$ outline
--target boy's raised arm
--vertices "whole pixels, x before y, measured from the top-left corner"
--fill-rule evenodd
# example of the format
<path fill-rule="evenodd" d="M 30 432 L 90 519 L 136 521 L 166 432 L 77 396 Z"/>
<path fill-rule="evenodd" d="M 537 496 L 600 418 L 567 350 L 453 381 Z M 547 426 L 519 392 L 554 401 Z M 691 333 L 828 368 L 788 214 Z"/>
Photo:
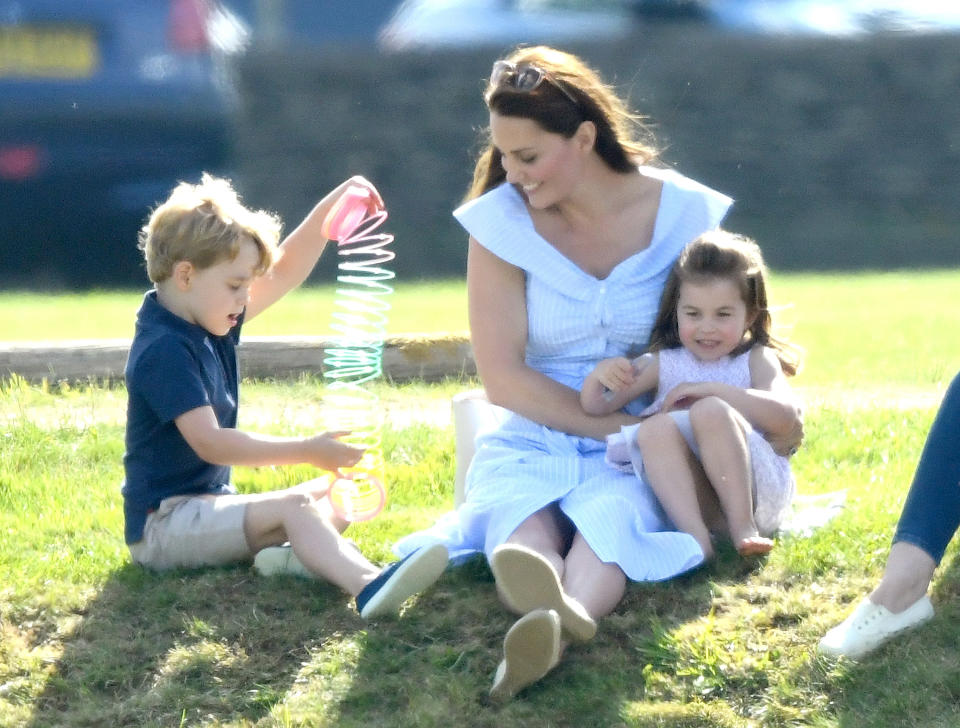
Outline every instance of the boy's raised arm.
<path fill-rule="evenodd" d="M 245 320 L 249 321 L 306 280 L 320 258 L 328 241 L 321 231 L 323 223 L 334 204 L 349 186 L 359 186 L 369 191 L 371 199 L 370 213 L 383 208 L 383 200 L 373 184 L 361 176 L 354 176 L 344 181 L 319 201 L 298 226 L 284 240 L 278 248 L 277 255 L 271 268 L 263 275 L 254 280 L 250 287 L 250 300 L 246 307 Z"/>

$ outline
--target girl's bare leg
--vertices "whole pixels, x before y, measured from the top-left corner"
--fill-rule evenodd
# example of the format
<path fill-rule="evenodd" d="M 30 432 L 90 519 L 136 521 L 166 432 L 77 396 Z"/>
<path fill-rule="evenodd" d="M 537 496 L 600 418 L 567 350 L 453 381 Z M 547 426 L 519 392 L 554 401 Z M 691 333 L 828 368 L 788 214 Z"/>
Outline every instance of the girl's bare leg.
<path fill-rule="evenodd" d="M 727 520 L 730 536 L 737 551 L 742 555 L 766 553 L 773 548 L 773 541 L 760 535 L 753 516 L 752 487 L 752 472 L 744 425 L 738 412 L 719 398 L 709 397 L 697 401 L 690 409 L 690 422 L 700 453 L 700 461 L 711 485 L 717 494 L 723 512 Z"/>
<path fill-rule="evenodd" d="M 637 430 L 637 442 L 643 459 L 645 478 L 657 497 L 662 507 L 677 529 L 693 536 L 700 546 L 706 559 L 712 558 L 714 552 L 709 528 L 705 520 L 696 471 L 692 465 L 694 459 L 686 441 L 672 418 L 665 414 L 658 414 L 645 421 Z"/>

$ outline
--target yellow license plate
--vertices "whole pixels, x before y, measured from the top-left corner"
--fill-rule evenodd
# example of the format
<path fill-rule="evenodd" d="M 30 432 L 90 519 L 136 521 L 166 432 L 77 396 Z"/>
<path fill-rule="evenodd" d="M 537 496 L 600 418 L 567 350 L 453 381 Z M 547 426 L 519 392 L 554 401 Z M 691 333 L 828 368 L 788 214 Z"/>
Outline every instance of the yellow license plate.
<path fill-rule="evenodd" d="M 99 64 L 99 51 L 93 33 L 86 29 L 61 26 L 0 26 L 0 78 L 37 78 L 70 79 L 87 78 L 93 75 Z"/>

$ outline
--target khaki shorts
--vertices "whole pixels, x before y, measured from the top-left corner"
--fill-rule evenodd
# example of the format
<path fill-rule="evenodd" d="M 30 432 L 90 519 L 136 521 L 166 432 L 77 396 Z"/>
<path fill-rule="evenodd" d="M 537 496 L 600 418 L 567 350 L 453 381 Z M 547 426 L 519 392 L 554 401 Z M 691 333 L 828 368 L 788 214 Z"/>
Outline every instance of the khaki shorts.
<path fill-rule="evenodd" d="M 244 533 L 244 519 L 247 504 L 255 499 L 253 495 L 219 495 L 177 496 L 162 500 L 156 511 L 149 514 L 145 524 L 143 540 L 128 545 L 134 562 L 151 569 L 159 570 L 224 565 L 248 560 L 253 557 Z"/>

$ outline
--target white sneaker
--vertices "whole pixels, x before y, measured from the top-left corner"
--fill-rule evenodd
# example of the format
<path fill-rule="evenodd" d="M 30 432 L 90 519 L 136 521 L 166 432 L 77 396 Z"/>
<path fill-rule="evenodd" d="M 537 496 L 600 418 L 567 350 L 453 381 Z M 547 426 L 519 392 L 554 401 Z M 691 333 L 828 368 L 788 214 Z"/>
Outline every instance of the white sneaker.
<path fill-rule="evenodd" d="M 844 656 L 855 659 L 863 656 L 875 649 L 897 634 L 916 626 L 930 619 L 935 612 L 928 596 L 924 596 L 902 612 L 895 614 L 885 607 L 875 604 L 867 598 L 863 599 L 851 615 L 841 623 L 829 630 L 819 643 L 819 649 L 822 653 L 834 657 Z"/>
<path fill-rule="evenodd" d="M 254 557 L 254 569 L 263 576 L 271 576 L 281 574 L 288 574 L 308 578 L 315 578 L 302 564 L 293 552 L 292 548 L 288 545 L 283 546 L 267 547 L 259 551 Z"/>

